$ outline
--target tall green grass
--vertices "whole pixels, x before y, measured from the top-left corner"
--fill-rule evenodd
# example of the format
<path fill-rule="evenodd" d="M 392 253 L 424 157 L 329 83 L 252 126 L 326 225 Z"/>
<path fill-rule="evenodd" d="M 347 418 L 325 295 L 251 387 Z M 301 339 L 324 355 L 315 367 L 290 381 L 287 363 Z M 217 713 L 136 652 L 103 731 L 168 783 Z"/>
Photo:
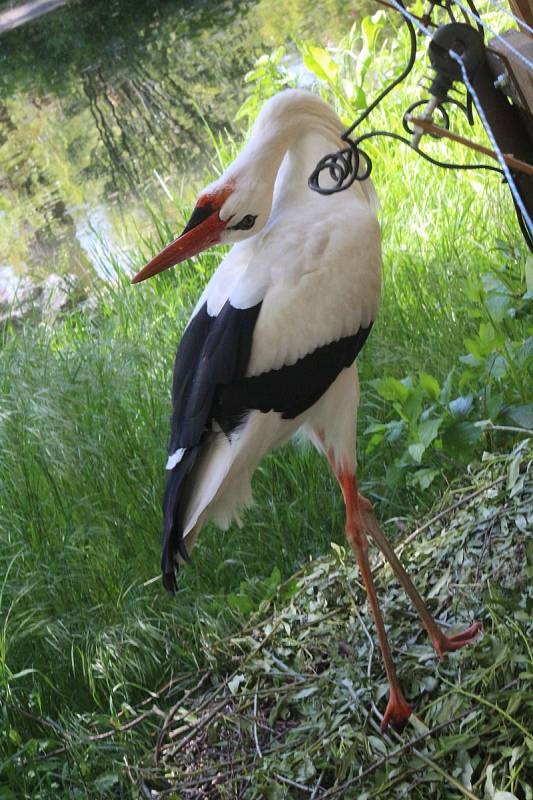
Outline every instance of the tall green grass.
<path fill-rule="evenodd" d="M 192 564 L 182 570 L 176 597 L 164 595 L 159 579 L 160 504 L 162 497 L 172 363 L 176 346 L 195 299 L 219 261 L 220 252 L 209 252 L 136 288 L 122 274 L 115 283 L 97 287 L 98 305 L 94 312 L 75 310 L 50 325 L 30 322 L 17 331 L 4 330 L 0 356 L 0 690 L 3 701 L 3 747 L 12 768 L 23 742 L 42 733 L 24 712 L 65 722 L 84 712 L 112 712 L 164 683 L 171 675 L 203 663 L 202 630 L 207 623 L 231 628 L 235 615 L 252 607 L 262 597 L 262 583 L 276 567 L 284 577 L 343 538 L 343 502 L 324 462 L 311 450 L 294 443 L 265 459 L 254 480 L 256 506 L 247 514 L 243 528 L 222 532 L 205 529 L 193 554 Z M 370 383 L 388 374 L 399 378 L 424 368 L 441 382 L 465 351 L 464 340 L 478 330 L 478 310 L 465 291 L 484 271 L 500 267 L 503 257 L 497 239 L 516 245 L 521 260 L 523 250 L 507 192 L 493 175 L 439 172 L 394 143 L 381 138 L 369 147 L 375 166 L 373 175 L 382 205 L 384 257 L 384 294 L 380 318 L 359 360 L 363 387 L 360 432 L 372 421 L 388 419 L 390 408 Z M 424 494 L 388 477 L 399 453 L 387 443 L 367 453 L 361 432 L 359 450 L 361 484 L 385 517 L 408 515 L 428 507 L 446 480 L 446 473 Z M 138 267 L 172 237 L 178 223 L 154 215 L 154 238 L 142 241 L 132 269 Z M 372 124 L 383 129 L 395 125 L 410 96 L 404 89 L 374 115 Z M 235 147 L 213 141 L 213 172 L 230 159 Z M 378 62 L 386 71 L 398 62 L 386 57 L 384 44 Z M 453 156 L 469 161 L 471 156 L 455 149 Z M 527 322 L 510 320 L 525 334 Z"/>

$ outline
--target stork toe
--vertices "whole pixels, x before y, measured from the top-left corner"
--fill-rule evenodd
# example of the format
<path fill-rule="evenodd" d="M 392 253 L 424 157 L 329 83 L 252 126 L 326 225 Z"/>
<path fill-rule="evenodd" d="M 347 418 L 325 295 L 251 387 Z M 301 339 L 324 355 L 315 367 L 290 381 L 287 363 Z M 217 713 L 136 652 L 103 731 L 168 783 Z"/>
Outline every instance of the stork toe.
<path fill-rule="evenodd" d="M 441 630 L 439 635 L 432 638 L 432 642 L 438 656 L 439 660 L 443 660 L 445 653 L 458 650 L 476 640 L 482 628 L 481 623 L 476 622 L 460 633 L 450 636 L 446 636 Z"/>
<path fill-rule="evenodd" d="M 405 727 L 412 713 L 412 709 L 405 699 L 402 694 L 398 694 L 391 689 L 389 700 L 381 724 L 381 730 L 384 731 L 390 726 L 398 732 L 401 732 Z"/>

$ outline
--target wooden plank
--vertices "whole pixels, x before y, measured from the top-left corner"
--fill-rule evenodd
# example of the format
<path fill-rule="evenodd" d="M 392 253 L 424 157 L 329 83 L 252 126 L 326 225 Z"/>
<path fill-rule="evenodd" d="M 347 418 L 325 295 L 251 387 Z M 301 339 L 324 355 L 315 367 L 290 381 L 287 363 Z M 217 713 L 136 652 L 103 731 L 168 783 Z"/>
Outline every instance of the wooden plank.
<path fill-rule="evenodd" d="M 533 28 L 533 0 L 509 0 L 509 3 L 512 13 L 528 25 Z"/>

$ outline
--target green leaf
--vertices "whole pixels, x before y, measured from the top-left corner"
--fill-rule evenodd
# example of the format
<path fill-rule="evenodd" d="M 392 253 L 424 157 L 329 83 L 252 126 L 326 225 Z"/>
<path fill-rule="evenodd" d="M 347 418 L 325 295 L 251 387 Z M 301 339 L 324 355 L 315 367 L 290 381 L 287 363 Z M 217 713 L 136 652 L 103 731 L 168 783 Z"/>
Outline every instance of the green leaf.
<path fill-rule="evenodd" d="M 439 471 L 437 469 L 427 468 L 422 468 L 409 475 L 407 483 L 411 486 L 419 486 L 421 490 L 427 489 L 431 484 L 435 478 L 439 475 Z"/>
<path fill-rule="evenodd" d="M 526 291 L 529 293 L 533 293 L 533 255 L 528 255 L 526 260 L 525 267 L 525 271 Z"/>
<path fill-rule="evenodd" d="M 375 432 L 371 437 L 366 446 L 366 452 L 369 454 L 374 450 L 380 445 L 384 438 L 384 434 L 379 432 Z"/>
<path fill-rule="evenodd" d="M 480 346 L 480 342 L 478 340 L 471 337 L 464 338 L 464 343 L 470 355 L 474 357 L 478 361 L 482 360 L 484 354 Z M 464 357 L 460 359 L 463 361 Z"/>
<path fill-rule="evenodd" d="M 448 407 L 453 416 L 458 417 L 462 417 L 467 416 L 472 407 L 473 403 L 473 397 L 471 394 L 466 396 L 461 396 L 457 398 L 449 403 Z"/>
<path fill-rule="evenodd" d="M 434 377 L 427 373 L 421 372 L 419 377 L 420 379 L 420 384 L 425 391 L 435 400 L 439 400 L 440 388 L 439 383 Z"/>
<path fill-rule="evenodd" d="M 338 75 L 339 67 L 328 52 L 328 51 L 322 48 L 311 45 L 305 47 L 303 60 L 306 68 L 318 77 L 320 80 L 332 83 L 336 81 Z"/>
<path fill-rule="evenodd" d="M 486 360 L 485 367 L 486 374 L 491 378 L 500 379 L 504 377 L 508 371 L 509 366 L 504 357 L 496 353 L 492 353 Z"/>
<path fill-rule="evenodd" d="M 254 609 L 254 605 L 249 597 L 245 594 L 230 594 L 226 596 L 226 603 L 229 607 L 238 611 L 244 614 L 248 614 Z"/>
<path fill-rule="evenodd" d="M 361 86 L 355 86 L 355 94 L 352 100 L 352 104 L 355 108 L 360 109 L 365 109 L 368 105 L 368 101 L 366 95 Z"/>
<path fill-rule="evenodd" d="M 297 700 L 304 699 L 313 695 L 320 690 L 316 685 L 311 687 L 307 687 L 299 691 L 293 696 L 293 700 Z"/>
<path fill-rule="evenodd" d="M 405 413 L 410 421 L 412 427 L 417 423 L 422 412 L 423 402 L 423 392 L 420 386 L 416 386 L 410 393 L 403 406 Z"/>
<path fill-rule="evenodd" d="M 418 437 L 421 443 L 422 443 L 426 449 L 437 436 L 439 429 L 442 423 L 442 417 L 438 417 L 422 421 L 418 427 Z"/>
<path fill-rule="evenodd" d="M 238 690 L 240 686 L 246 679 L 245 675 L 241 673 L 236 675 L 229 681 L 228 686 L 229 690 L 234 696 Z"/>
<path fill-rule="evenodd" d="M 407 399 L 410 393 L 409 388 L 395 378 L 389 376 L 375 381 L 372 383 L 380 396 L 384 399 L 391 402 L 398 401 L 403 404 Z"/>
<path fill-rule="evenodd" d="M 364 40 L 369 50 L 373 49 L 375 40 L 379 30 L 383 27 L 385 14 L 383 11 L 379 10 L 373 15 L 364 17 L 361 23 L 361 29 Z"/>
<path fill-rule="evenodd" d="M 365 431 L 365 434 L 370 434 L 378 432 L 385 432 L 387 426 L 383 423 L 373 423 L 367 427 Z"/>
<path fill-rule="evenodd" d="M 517 351 L 515 356 L 517 363 L 521 368 L 525 367 L 528 361 L 533 358 L 533 335 L 523 342 Z"/>
<path fill-rule="evenodd" d="M 408 452 L 412 458 L 414 462 L 418 464 L 421 463 L 422 458 L 426 448 L 422 443 L 418 443 L 408 446 Z"/>
<path fill-rule="evenodd" d="M 271 589 L 277 589 L 281 582 L 281 573 L 279 567 L 274 566 L 272 570 L 271 574 L 268 579 L 268 584 Z"/>
<path fill-rule="evenodd" d="M 458 421 L 447 427 L 442 436 L 444 451 L 449 450 L 464 460 L 468 460 L 472 451 L 479 442 L 481 438 L 481 429 L 470 422 L 466 421 Z"/>
<path fill-rule="evenodd" d="M 501 343 L 502 337 L 497 335 L 492 323 L 480 323 L 478 338 L 486 353 L 489 352 L 495 345 Z"/>
<path fill-rule="evenodd" d="M 95 785 L 98 791 L 102 794 L 106 793 L 119 783 L 119 776 L 115 773 L 109 773 L 102 775 L 95 779 Z"/>
<path fill-rule="evenodd" d="M 304 755 L 302 760 L 298 766 L 296 774 L 296 780 L 301 783 L 303 783 L 311 779 L 316 773 L 316 769 L 311 759 L 308 755 Z"/>
<path fill-rule="evenodd" d="M 11 789 L 6 786 L 2 786 L 0 789 L 0 800 L 16 800 L 21 796 L 14 793 Z"/>
<path fill-rule="evenodd" d="M 510 304 L 510 300 L 509 296 L 493 291 L 485 297 L 485 305 L 492 319 L 496 322 L 503 320 L 507 313 Z"/>
<path fill-rule="evenodd" d="M 498 393 L 487 393 L 486 404 L 486 408 L 488 417 L 492 420 L 496 420 L 499 415 L 502 408 L 503 402 L 503 398 L 502 394 Z"/>
<path fill-rule="evenodd" d="M 380 755 L 387 755 L 387 748 L 386 744 L 382 739 L 378 737 L 373 735 L 368 735 L 367 741 L 371 748 L 374 752 Z"/>
<path fill-rule="evenodd" d="M 440 401 L 443 405 L 447 403 L 451 395 L 453 375 L 455 370 L 453 368 L 448 374 L 443 384 L 440 395 Z"/>
<path fill-rule="evenodd" d="M 362 86 L 367 71 L 372 59 L 372 54 L 367 45 L 364 44 L 360 51 L 357 58 L 355 76 L 357 84 Z"/>
<path fill-rule="evenodd" d="M 526 404 L 524 405 L 518 405 L 508 406 L 505 410 L 506 417 L 513 423 L 525 429 L 533 430 L 533 404 Z"/>

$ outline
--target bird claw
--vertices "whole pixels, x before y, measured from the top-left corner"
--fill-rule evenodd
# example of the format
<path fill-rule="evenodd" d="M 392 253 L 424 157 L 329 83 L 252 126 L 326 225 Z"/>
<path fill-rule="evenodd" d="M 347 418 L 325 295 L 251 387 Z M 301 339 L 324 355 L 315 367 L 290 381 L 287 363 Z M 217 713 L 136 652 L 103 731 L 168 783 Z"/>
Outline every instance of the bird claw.
<path fill-rule="evenodd" d="M 385 731 L 389 725 L 398 732 L 401 732 L 405 727 L 413 711 L 401 693 L 396 693 L 395 691 L 391 691 L 388 703 L 381 724 L 381 730 Z"/>
<path fill-rule="evenodd" d="M 438 656 L 439 660 L 443 660 L 444 656 L 446 652 L 455 651 L 472 642 L 477 638 L 482 626 L 478 621 L 460 633 L 448 637 L 441 632 L 441 635 L 432 639 L 434 647 Z"/>

